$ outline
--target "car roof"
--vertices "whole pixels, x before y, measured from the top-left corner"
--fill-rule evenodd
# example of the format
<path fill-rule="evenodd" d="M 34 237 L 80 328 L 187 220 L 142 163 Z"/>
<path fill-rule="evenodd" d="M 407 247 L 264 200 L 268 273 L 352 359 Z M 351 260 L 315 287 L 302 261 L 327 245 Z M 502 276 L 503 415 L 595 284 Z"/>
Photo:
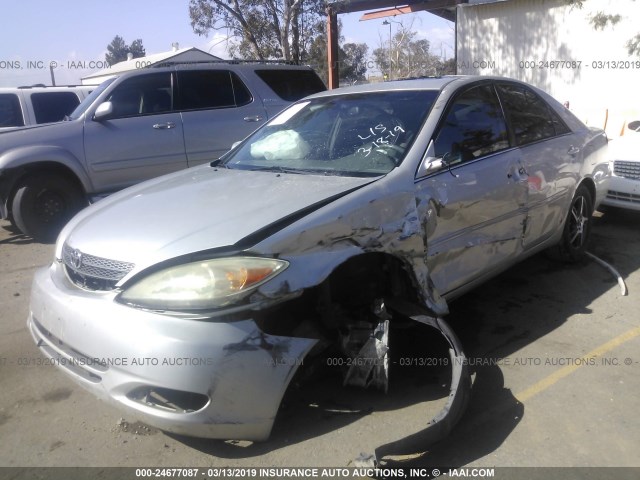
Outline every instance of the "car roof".
<path fill-rule="evenodd" d="M 47 92 L 72 91 L 80 89 L 85 90 L 95 89 L 97 85 L 60 85 L 56 86 L 38 85 L 10 87 L 0 87 L 0 93 L 14 93 L 18 91 L 33 92 Z"/>
<path fill-rule="evenodd" d="M 408 90 L 441 90 L 447 85 L 461 77 L 453 76 L 444 76 L 442 77 L 429 77 L 414 79 L 399 80 L 384 82 L 373 83 L 343 87 L 319 93 L 312 96 L 317 97 L 344 94 L 350 94 L 370 92 L 395 91 Z"/>
<path fill-rule="evenodd" d="M 335 95 L 364 93 L 371 92 L 397 91 L 408 90 L 432 90 L 441 91 L 448 85 L 455 84 L 461 86 L 479 81 L 493 81 L 497 80 L 521 83 L 511 78 L 495 76 L 465 75 L 449 75 L 451 76 L 431 77 L 398 80 L 358 85 L 354 86 L 343 87 L 318 93 L 307 98 L 316 98 Z"/>
<path fill-rule="evenodd" d="M 172 61 L 163 62 L 140 69 L 131 71 L 123 72 L 117 76 L 124 77 L 135 76 L 140 74 L 143 69 L 147 73 L 171 71 L 194 70 L 227 70 L 232 69 L 238 71 L 271 70 L 312 70 L 310 66 L 295 65 L 287 62 L 249 61 L 220 60 L 220 61 L 170 62 Z"/>

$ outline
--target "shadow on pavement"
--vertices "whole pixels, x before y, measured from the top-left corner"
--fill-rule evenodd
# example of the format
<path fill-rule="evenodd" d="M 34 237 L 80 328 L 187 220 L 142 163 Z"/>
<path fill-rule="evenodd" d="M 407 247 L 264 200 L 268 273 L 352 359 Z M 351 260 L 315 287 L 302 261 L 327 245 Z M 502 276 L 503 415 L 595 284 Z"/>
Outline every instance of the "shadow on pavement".
<path fill-rule="evenodd" d="M 1 228 L 10 235 L 6 238 L 0 239 L 0 245 L 5 244 L 26 245 L 36 243 L 34 240 L 27 236 L 22 234 L 15 226 L 8 222 L 4 222 L 0 227 Z"/>

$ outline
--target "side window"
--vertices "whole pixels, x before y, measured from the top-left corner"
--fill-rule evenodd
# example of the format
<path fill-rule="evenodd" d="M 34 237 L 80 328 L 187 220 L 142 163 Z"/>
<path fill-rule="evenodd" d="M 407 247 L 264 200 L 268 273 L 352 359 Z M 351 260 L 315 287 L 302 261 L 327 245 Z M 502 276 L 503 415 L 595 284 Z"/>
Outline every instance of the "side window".
<path fill-rule="evenodd" d="M 272 70 L 256 70 L 255 72 L 281 99 L 289 101 L 296 101 L 306 96 L 322 91 L 327 89 L 315 72 L 308 70 L 296 70 L 274 69 Z"/>
<path fill-rule="evenodd" d="M 444 160 L 449 164 L 455 164 L 465 162 L 505 149 L 509 147 L 506 125 L 498 100 L 491 86 L 486 85 L 472 88 L 458 97 L 448 109 L 434 141 L 435 156 Z"/>
<path fill-rule="evenodd" d="M 72 92 L 44 92 L 40 93 L 31 93 L 31 100 L 35 115 L 36 123 L 40 124 L 43 123 L 58 122 L 63 120 L 65 116 L 70 114 L 80 103 L 78 96 Z"/>
<path fill-rule="evenodd" d="M 0 94 L 0 127 L 19 127 L 24 126 L 24 121 L 18 97 L 14 94 Z"/>
<path fill-rule="evenodd" d="M 192 110 L 235 107 L 245 105 L 252 101 L 252 97 L 246 86 L 234 72 L 223 70 L 178 71 L 178 81 L 181 110 Z"/>
<path fill-rule="evenodd" d="M 562 135 L 571 132 L 568 126 L 563 122 L 558 114 L 550 107 L 548 107 L 551 115 L 556 135 Z"/>
<path fill-rule="evenodd" d="M 164 72 L 137 76 L 126 80 L 114 89 L 108 100 L 112 102 L 113 108 L 113 114 L 112 118 L 118 118 L 143 115 L 149 115 L 170 112 L 173 108 L 173 98 L 170 72 Z"/>
<path fill-rule="evenodd" d="M 569 130 L 556 113 L 537 95 L 532 91 L 524 86 L 508 84 L 498 84 L 498 90 L 514 133 L 516 145 L 521 146 L 568 132 Z"/>

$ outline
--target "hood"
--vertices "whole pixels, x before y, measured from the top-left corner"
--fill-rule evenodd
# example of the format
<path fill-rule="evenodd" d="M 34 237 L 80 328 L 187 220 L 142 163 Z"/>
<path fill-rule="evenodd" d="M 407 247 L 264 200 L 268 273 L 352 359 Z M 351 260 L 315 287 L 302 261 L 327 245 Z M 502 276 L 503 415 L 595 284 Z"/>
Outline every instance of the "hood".
<path fill-rule="evenodd" d="M 0 155 L 13 148 L 20 147 L 28 147 L 40 145 L 50 145 L 59 145 L 61 140 L 70 137 L 78 138 L 76 142 L 81 145 L 81 138 L 82 120 L 74 120 L 51 123 L 33 125 L 2 131 L 0 131 Z"/>
<path fill-rule="evenodd" d="M 205 166 L 179 172 L 140 184 L 98 202 L 80 213 L 66 226 L 60 238 L 70 246 L 90 255 L 132 263 L 136 265 L 132 274 L 158 262 L 182 255 L 215 248 L 231 246 L 251 235 L 289 216 L 372 182 L 373 178 L 362 178 L 278 173 L 236 170 Z"/>
<path fill-rule="evenodd" d="M 16 134 L 20 133 L 29 135 L 27 132 L 39 131 L 40 132 L 55 132 L 61 127 L 62 129 L 67 128 L 69 124 L 79 121 L 78 120 L 74 120 L 72 121 L 62 121 L 46 123 L 34 124 L 17 127 L 9 127 L 6 129 L 0 129 L 0 133 L 4 134 L 9 133 L 13 134 L 17 138 Z M 11 138 L 7 134 L 4 138 Z"/>

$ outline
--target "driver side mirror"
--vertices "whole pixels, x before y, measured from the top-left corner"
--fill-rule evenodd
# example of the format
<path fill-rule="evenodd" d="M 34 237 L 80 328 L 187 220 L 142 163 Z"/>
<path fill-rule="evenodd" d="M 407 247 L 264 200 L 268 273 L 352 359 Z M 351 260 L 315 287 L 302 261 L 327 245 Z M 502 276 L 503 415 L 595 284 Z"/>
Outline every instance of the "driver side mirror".
<path fill-rule="evenodd" d="M 113 104 L 109 101 L 105 101 L 98 106 L 94 113 L 93 120 L 98 121 L 103 121 L 108 119 L 113 113 Z"/>
<path fill-rule="evenodd" d="M 451 169 L 452 167 L 452 163 L 458 163 L 460 159 L 450 152 L 446 152 L 441 158 L 435 156 L 434 140 L 432 139 L 429 143 L 416 177 L 420 177 L 428 175 L 447 168 L 449 172 L 453 177 L 459 178 L 459 175 L 454 173 Z"/>
<path fill-rule="evenodd" d="M 421 164 L 418 174 L 420 176 L 430 174 L 441 169 L 446 166 L 444 159 L 435 157 L 435 150 L 433 138 L 429 143 Z"/>

